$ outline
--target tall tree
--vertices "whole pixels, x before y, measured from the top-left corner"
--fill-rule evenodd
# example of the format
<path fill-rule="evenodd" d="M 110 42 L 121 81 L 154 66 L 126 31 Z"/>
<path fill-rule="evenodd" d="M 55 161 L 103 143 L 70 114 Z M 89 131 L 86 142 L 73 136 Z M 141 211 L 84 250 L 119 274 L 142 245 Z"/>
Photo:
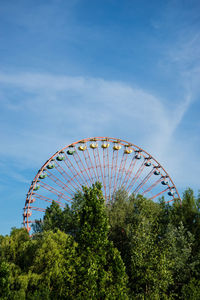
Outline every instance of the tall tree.
<path fill-rule="evenodd" d="M 84 187 L 83 192 L 84 201 L 77 213 L 80 231 L 77 238 L 78 242 L 78 248 L 81 260 L 81 265 L 78 274 L 78 282 L 80 291 L 77 296 L 77 299 L 128 299 L 127 292 L 127 278 L 124 265 L 119 252 L 108 239 L 109 228 L 108 219 L 106 214 L 105 201 L 103 197 L 100 184 L 98 182 L 90 188 Z"/>
<path fill-rule="evenodd" d="M 48 231 L 44 232 L 41 238 L 42 239 L 38 239 L 38 247 L 35 256 L 33 264 L 31 270 L 34 274 L 38 275 L 36 282 L 42 292 L 45 286 L 48 290 L 51 299 L 74 299 L 76 292 L 76 266 L 79 260 L 77 256 L 77 250 L 76 252 L 77 245 L 72 236 L 66 234 L 58 230 L 56 232 Z M 35 291 L 35 284 L 29 283 L 29 288 Z"/>
<path fill-rule="evenodd" d="M 170 262 L 164 250 L 161 245 L 161 240 L 159 222 L 162 209 L 161 205 L 145 198 L 139 195 L 137 196 L 131 195 L 130 197 L 123 191 L 118 191 L 115 196 L 114 202 L 109 209 L 109 215 L 111 227 L 110 232 L 110 237 L 114 242 L 115 246 L 119 249 L 126 267 L 127 273 L 129 277 L 129 285 L 131 292 L 133 298 L 138 297 L 138 299 L 144 297 L 148 299 L 158 299 L 166 297 L 169 284 L 172 282 L 172 273 L 169 268 Z"/>

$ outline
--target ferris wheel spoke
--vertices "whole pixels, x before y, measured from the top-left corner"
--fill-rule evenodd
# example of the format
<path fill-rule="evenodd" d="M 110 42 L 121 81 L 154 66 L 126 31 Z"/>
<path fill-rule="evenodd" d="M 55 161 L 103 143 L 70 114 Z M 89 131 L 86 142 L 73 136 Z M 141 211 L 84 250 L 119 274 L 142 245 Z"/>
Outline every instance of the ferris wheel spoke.
<path fill-rule="evenodd" d="M 138 193 L 140 189 L 145 185 L 143 184 L 146 184 L 149 179 L 150 179 L 153 174 L 153 169 L 151 169 L 151 170 L 145 177 L 135 190 L 134 189 L 133 193 Z"/>
<path fill-rule="evenodd" d="M 118 185 L 118 182 L 120 174 L 122 171 L 124 167 L 125 158 L 125 154 L 124 152 L 120 163 L 120 164 L 117 176 L 117 178 L 114 188 L 114 192 L 115 192 Z M 121 176 L 122 178 L 122 173 Z"/>
<path fill-rule="evenodd" d="M 111 187 L 113 176 L 113 172 L 114 164 L 115 152 L 113 148 L 112 162 L 111 171 L 111 173 L 109 185 L 109 202 L 112 195 L 111 192 Z"/>
<path fill-rule="evenodd" d="M 61 202 L 57 200 L 44 196 L 37 193 L 34 193 L 34 197 L 41 200 L 51 203 L 54 201 L 55 202 L 59 204 L 60 206 L 65 207 L 65 205 Z"/>
<path fill-rule="evenodd" d="M 62 188 L 64 188 L 72 197 L 74 193 L 74 192 L 69 186 L 62 181 L 55 175 L 48 171 L 47 171 L 49 175 L 48 176 L 49 180 L 50 179 L 56 184 Z M 62 176 L 66 179 L 63 175 L 63 174 L 58 171 Z M 71 184 L 70 183 L 70 182 L 67 178 L 67 183 Z M 71 192 L 71 193 L 67 190 L 68 188 Z"/>
<path fill-rule="evenodd" d="M 171 200 L 165 201 L 165 204 L 167 204 L 173 201 L 175 201 L 173 200 L 177 197 L 173 196 L 173 198 Z M 179 200 L 180 200 L 180 199 L 179 198 Z"/>
<path fill-rule="evenodd" d="M 105 157 L 105 149 L 103 149 L 103 165 L 104 179 L 104 183 L 106 179 L 106 172 Z M 107 188 L 105 183 L 105 200 L 107 197 Z"/>
<path fill-rule="evenodd" d="M 91 156 L 88 149 L 86 149 L 90 164 L 90 171 L 91 169 L 94 175 L 93 179 L 94 178 L 95 180 L 95 177 L 97 182 L 98 180 L 98 179 L 97 175 L 95 171 L 95 166 L 93 164 Z"/>
<path fill-rule="evenodd" d="M 91 183 L 92 183 L 92 178 L 90 178 L 90 177 L 87 170 L 84 165 L 78 153 L 78 151 L 76 152 L 79 159 L 79 161 L 77 160 L 78 165 L 79 167 L 79 162 L 80 162 L 83 168 L 84 172 L 82 173 L 83 176 L 86 181 L 88 180 L 86 179 L 84 173 L 85 172 L 87 176 Z M 81 167 L 78 168 L 81 170 Z"/>
<path fill-rule="evenodd" d="M 99 150 L 97 147 L 98 160 L 100 168 L 101 175 L 102 179 L 102 183 L 104 187 L 105 195 L 106 198 L 106 191 L 105 176 L 103 174 L 103 169 L 101 163 L 99 151 Z"/>
<path fill-rule="evenodd" d="M 116 167 L 115 174 L 114 183 L 113 194 L 116 192 L 117 188 L 117 184 L 119 177 L 120 172 L 121 172 L 123 160 L 124 158 L 124 152 L 122 158 L 120 162 L 119 169 L 118 166 L 118 150 L 117 152 Z"/>
<path fill-rule="evenodd" d="M 100 178 L 99 174 L 97 161 L 95 149 L 92 150 L 93 153 L 94 161 L 97 174 L 98 180 L 100 183 Z"/>
<path fill-rule="evenodd" d="M 89 172 L 92 184 L 94 184 L 94 180 L 91 169 L 92 168 L 90 164 L 89 163 L 89 156 L 86 155 L 86 153 L 89 154 L 86 152 L 84 151 L 83 153 L 86 165 L 87 165 L 88 172 Z"/>
<path fill-rule="evenodd" d="M 85 167 L 84 169 L 81 169 L 81 167 L 79 163 L 81 162 L 81 160 L 77 150 L 76 150 L 75 154 L 73 156 L 77 166 L 80 172 L 78 173 L 77 171 L 77 173 L 82 180 L 83 183 L 85 182 L 86 183 L 87 181 L 87 177 L 86 179 L 84 172 L 82 171 L 85 171 Z M 85 184 L 81 184 L 83 185 Z"/>
<path fill-rule="evenodd" d="M 107 166 L 106 164 L 107 168 L 107 170 L 108 176 L 107 174 L 108 178 L 107 176 L 108 180 L 108 184 L 107 187 L 108 185 L 109 195 L 109 199 L 110 197 L 110 191 L 109 187 L 110 183 L 110 164 L 109 160 L 110 162 L 109 157 L 109 151 L 107 147 L 107 151 L 106 149 L 107 153 L 107 156 L 106 154 L 107 160 Z"/>
<path fill-rule="evenodd" d="M 51 174 L 51 175 L 47 177 L 50 178 L 54 183 L 55 184 L 60 187 L 60 188 L 64 190 L 71 196 L 73 196 L 73 193 L 71 193 L 67 190 L 68 186 L 58 179 L 55 175 Z"/>
<path fill-rule="evenodd" d="M 103 150 L 103 170 L 105 186 L 105 199 L 111 198 L 110 197 L 110 192 L 109 188 L 110 182 L 110 175 L 109 177 L 110 172 L 109 157 L 109 152 L 108 147 L 109 149 L 109 144 L 107 143 L 105 144 L 104 142 L 106 141 L 101 141 L 103 142 L 101 146 Z M 107 182 L 106 184 L 106 180 L 107 178 Z"/>
<path fill-rule="evenodd" d="M 77 178 L 79 177 L 80 179 L 82 174 L 83 176 L 84 170 L 81 170 L 78 172 L 77 173 L 74 177 L 75 181 L 76 179 Z M 88 184 L 90 184 L 89 180 L 90 181 L 89 177 L 88 179 L 87 177 L 83 185 Z"/>
<path fill-rule="evenodd" d="M 46 209 L 38 207 L 30 206 L 30 209 L 36 211 L 45 212 L 46 210 Z"/>
<path fill-rule="evenodd" d="M 158 193 L 150 198 L 148 199 L 152 200 L 156 198 L 164 193 L 169 190 L 169 187 L 164 190 Z"/>
<path fill-rule="evenodd" d="M 120 177 L 118 186 L 121 187 L 121 185 L 122 179 L 125 173 L 126 168 L 126 164 L 128 156 L 128 154 L 126 154 L 125 157 L 123 164 L 122 171 Z"/>
<path fill-rule="evenodd" d="M 110 183 L 110 164 L 109 153 L 109 149 L 107 148 L 105 149 L 103 149 L 104 154 L 106 151 L 105 158 L 105 179 L 107 176 L 107 192 L 109 196 L 110 199 L 110 191 L 109 187 Z M 106 171 L 107 169 L 107 173 L 106 175 Z"/>
<path fill-rule="evenodd" d="M 75 157 L 76 153 L 77 155 L 77 150 L 75 150 L 75 152 L 73 156 L 73 157 L 75 161 L 76 165 L 75 167 L 71 160 L 68 159 L 68 157 L 67 157 L 68 161 L 70 164 L 70 166 L 68 166 L 73 175 L 73 178 L 76 179 L 80 186 L 79 188 L 81 189 L 83 185 L 83 182 L 85 182 L 85 179 L 79 175 L 82 174 L 82 170 L 80 169 L 78 164 L 77 163 L 77 159 Z M 80 170 L 77 170 L 76 166 L 78 166 L 78 169 Z M 67 164 L 65 160 L 66 166 Z M 81 180 L 82 182 L 79 181 Z"/>
<path fill-rule="evenodd" d="M 126 172 L 125 178 L 124 179 L 122 183 L 120 188 L 124 187 L 122 188 L 126 189 L 126 187 L 130 179 L 131 175 L 133 171 L 137 161 L 135 157 L 134 155 L 131 161 L 130 165 L 127 171 Z"/>
<path fill-rule="evenodd" d="M 71 198 L 65 194 L 61 192 L 56 189 L 45 183 L 41 183 L 40 186 L 44 188 L 50 192 L 54 193 L 55 194 L 59 197 L 69 202 L 71 202 Z"/>
<path fill-rule="evenodd" d="M 118 150 L 115 151 L 117 152 L 116 155 L 115 163 L 114 170 L 115 170 L 114 173 L 114 178 L 113 189 L 113 193 L 112 191 L 113 195 L 116 189 L 116 180 L 117 176 L 118 164 Z"/>
<path fill-rule="evenodd" d="M 126 186 L 128 185 L 132 174 L 135 166 L 136 166 L 136 162 L 138 161 L 135 160 L 132 166 L 132 168 L 127 171 L 127 175 L 128 174 L 126 181 L 125 179 L 125 185 L 122 187 L 127 190 L 127 187 Z"/>
<path fill-rule="evenodd" d="M 145 165 L 143 164 L 145 163 L 143 160 L 143 162 L 140 166 L 135 175 L 131 181 L 128 187 L 127 188 L 128 193 L 130 190 L 134 185 L 137 181 L 139 177 L 144 169 Z"/>
<path fill-rule="evenodd" d="M 156 181 L 149 187 L 144 191 L 142 192 L 142 196 L 143 195 L 149 192 L 150 191 L 160 183 L 162 179 L 162 177 L 160 178 Z"/>
<path fill-rule="evenodd" d="M 64 162 L 65 166 L 69 169 L 72 174 L 73 174 L 74 178 L 76 178 L 77 181 L 74 181 L 76 184 L 78 188 L 78 189 L 82 188 L 82 185 L 79 180 L 77 175 L 78 173 L 75 167 L 72 162 L 66 155 L 65 153 L 65 156 L 66 160 L 64 160 Z M 69 162 L 69 166 L 68 164 Z"/>
<path fill-rule="evenodd" d="M 114 194 L 115 183 L 117 170 L 117 164 L 118 152 L 117 150 L 113 150 L 114 152 L 114 156 L 113 167 L 112 172 L 113 170 L 111 177 L 111 179 L 113 183 L 113 188 L 111 192 L 112 193 L 111 196 Z"/>
<path fill-rule="evenodd" d="M 57 166 L 55 166 L 56 169 L 59 173 L 67 182 L 68 183 L 76 190 L 80 188 L 76 181 L 73 180 L 73 177 L 70 176 L 61 165 L 57 162 Z M 78 187 L 76 187 L 71 183 L 74 182 L 74 184 Z M 65 177 L 67 176 L 68 178 Z"/>

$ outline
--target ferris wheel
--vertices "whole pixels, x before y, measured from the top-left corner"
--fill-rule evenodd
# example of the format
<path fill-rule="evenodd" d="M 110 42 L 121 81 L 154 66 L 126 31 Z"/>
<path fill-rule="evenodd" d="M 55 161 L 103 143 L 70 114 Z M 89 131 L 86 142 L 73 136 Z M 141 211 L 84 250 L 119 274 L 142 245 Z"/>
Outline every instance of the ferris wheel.
<path fill-rule="evenodd" d="M 64 208 L 66 203 L 70 204 L 76 192 L 82 189 L 82 186 L 90 186 L 97 181 L 102 183 L 102 190 L 107 203 L 111 202 L 115 193 L 119 190 L 124 190 L 129 194 L 140 194 L 150 199 L 157 201 L 159 197 L 164 196 L 165 202 L 170 202 L 177 198 L 181 200 L 178 192 L 171 178 L 158 161 L 143 149 L 135 145 L 124 140 L 106 137 L 97 137 L 93 138 L 87 138 L 73 143 L 56 152 L 53 156 L 48 159 L 44 165 L 40 168 L 32 182 L 26 197 L 23 215 L 23 223 L 29 233 L 31 229 L 31 224 L 42 217 L 47 207 L 54 201 Z"/>

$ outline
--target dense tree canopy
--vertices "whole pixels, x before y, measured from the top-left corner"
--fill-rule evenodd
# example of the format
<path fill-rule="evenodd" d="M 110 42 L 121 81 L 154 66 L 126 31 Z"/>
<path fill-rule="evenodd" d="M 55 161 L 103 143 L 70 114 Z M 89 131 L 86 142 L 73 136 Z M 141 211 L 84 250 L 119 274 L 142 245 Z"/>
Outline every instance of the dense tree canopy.
<path fill-rule="evenodd" d="M 63 210 L 54 202 L 47 209 L 42 222 L 37 222 L 33 227 L 35 233 L 30 238 L 25 229 L 12 229 L 10 236 L 0 236 L 0 299 L 154 299 L 200 299 L 200 197 L 195 197 L 192 190 L 188 189 L 184 192 L 182 204 L 177 200 L 172 204 L 165 204 L 163 199 L 156 203 L 139 195 L 128 196 L 125 191 L 116 191 L 112 203 L 106 204 L 102 195 L 100 183 L 97 183 L 90 188 L 85 187 L 75 195 L 71 206 L 66 205 Z"/>

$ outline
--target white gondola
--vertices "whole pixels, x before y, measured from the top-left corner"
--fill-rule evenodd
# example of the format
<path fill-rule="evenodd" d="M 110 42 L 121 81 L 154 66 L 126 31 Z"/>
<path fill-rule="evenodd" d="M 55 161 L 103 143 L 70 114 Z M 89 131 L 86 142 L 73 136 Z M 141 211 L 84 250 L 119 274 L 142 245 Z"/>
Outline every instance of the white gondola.
<path fill-rule="evenodd" d="M 154 175 L 160 175 L 160 172 L 157 168 L 154 172 Z"/>
<path fill-rule="evenodd" d="M 139 160 L 140 159 L 143 157 L 141 156 L 140 152 L 136 152 L 135 157 L 135 158 Z"/>
<path fill-rule="evenodd" d="M 175 194 L 175 190 L 173 189 L 171 189 L 168 193 L 169 196 L 173 196 Z"/>
<path fill-rule="evenodd" d="M 169 184 L 169 180 L 165 178 L 166 179 L 164 179 L 161 181 L 162 185 L 168 185 Z"/>

